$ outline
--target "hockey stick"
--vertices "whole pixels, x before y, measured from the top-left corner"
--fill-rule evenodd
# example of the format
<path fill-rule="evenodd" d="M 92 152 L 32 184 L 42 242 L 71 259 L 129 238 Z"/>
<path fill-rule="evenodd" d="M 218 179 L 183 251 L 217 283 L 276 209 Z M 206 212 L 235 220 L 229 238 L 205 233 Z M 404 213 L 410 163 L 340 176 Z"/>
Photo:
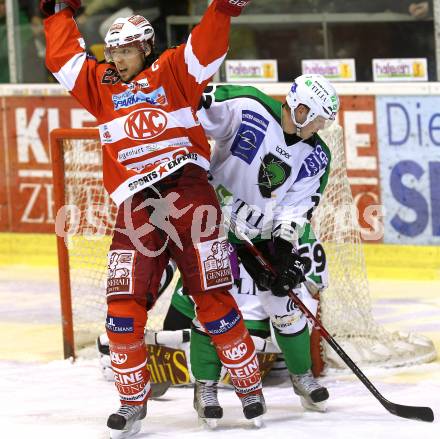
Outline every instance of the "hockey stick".
<path fill-rule="evenodd" d="M 398 404 L 391 402 L 384 397 L 351 359 L 342 348 L 312 313 L 292 291 L 289 291 L 289 297 L 319 332 L 339 356 L 373 395 L 390 413 L 400 417 L 428 422 L 433 422 L 434 416 L 432 409 L 428 407 L 407 406 Z M 276 273 L 272 266 L 268 263 L 264 257 L 247 236 L 237 228 L 234 228 L 234 232 L 238 238 L 243 241 L 247 249 L 251 252 L 261 265 L 265 269 L 276 275 Z"/>

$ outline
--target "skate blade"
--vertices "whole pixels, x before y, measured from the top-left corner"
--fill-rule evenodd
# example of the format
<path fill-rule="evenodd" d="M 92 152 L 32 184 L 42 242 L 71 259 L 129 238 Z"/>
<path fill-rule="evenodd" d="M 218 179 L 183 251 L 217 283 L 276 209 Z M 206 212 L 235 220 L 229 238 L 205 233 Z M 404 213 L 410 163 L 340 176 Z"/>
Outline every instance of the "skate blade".
<path fill-rule="evenodd" d="M 263 415 L 259 416 L 258 416 L 252 419 L 251 418 L 252 424 L 253 424 L 255 428 L 262 428 L 264 426 L 264 422 Z"/>
<path fill-rule="evenodd" d="M 141 420 L 139 420 L 134 422 L 130 430 L 121 430 L 109 429 L 110 431 L 110 438 L 113 439 L 124 439 L 133 437 L 136 434 L 141 430 Z"/>
<path fill-rule="evenodd" d="M 218 424 L 218 419 L 212 418 L 203 418 L 199 417 L 198 420 L 199 425 L 204 428 L 211 430 L 213 430 L 217 428 Z"/>
<path fill-rule="evenodd" d="M 317 412 L 321 412 L 323 413 L 327 411 L 327 406 L 326 401 L 318 402 L 312 402 L 301 396 L 300 398 L 301 402 L 302 405 L 304 409 Z"/>

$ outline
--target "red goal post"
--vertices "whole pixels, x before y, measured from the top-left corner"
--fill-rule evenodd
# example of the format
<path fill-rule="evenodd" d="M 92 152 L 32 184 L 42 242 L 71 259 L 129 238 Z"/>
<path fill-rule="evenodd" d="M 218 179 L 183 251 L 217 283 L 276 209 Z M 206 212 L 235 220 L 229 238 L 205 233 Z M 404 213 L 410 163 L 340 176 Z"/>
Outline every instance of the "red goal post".
<path fill-rule="evenodd" d="M 65 160 L 63 144 L 64 139 L 95 139 L 99 143 L 99 133 L 98 129 L 92 128 L 86 128 L 82 129 L 55 129 L 50 134 L 51 155 L 53 175 L 54 205 L 56 215 L 66 203 L 65 189 L 66 185 L 65 172 Z M 57 235 L 58 270 L 59 276 L 61 312 L 62 324 L 63 346 L 64 358 L 75 357 L 74 330 L 73 326 L 72 303 L 71 285 L 69 257 L 68 249 L 65 242 L 65 237 Z"/>

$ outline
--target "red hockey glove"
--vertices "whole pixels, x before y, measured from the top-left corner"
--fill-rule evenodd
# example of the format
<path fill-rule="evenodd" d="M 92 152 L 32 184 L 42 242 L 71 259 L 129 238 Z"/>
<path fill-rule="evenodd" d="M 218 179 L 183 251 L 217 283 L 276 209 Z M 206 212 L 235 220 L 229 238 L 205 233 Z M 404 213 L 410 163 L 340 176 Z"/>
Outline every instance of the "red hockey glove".
<path fill-rule="evenodd" d="M 251 0 L 217 0 L 216 7 L 217 10 L 227 15 L 232 16 L 239 16 L 243 10 L 250 1 Z"/>
<path fill-rule="evenodd" d="M 48 17 L 49 16 L 53 15 L 55 12 L 55 5 L 58 4 L 64 4 L 70 7 L 75 13 L 81 6 L 81 0 L 40 0 L 40 9 L 44 15 Z"/>

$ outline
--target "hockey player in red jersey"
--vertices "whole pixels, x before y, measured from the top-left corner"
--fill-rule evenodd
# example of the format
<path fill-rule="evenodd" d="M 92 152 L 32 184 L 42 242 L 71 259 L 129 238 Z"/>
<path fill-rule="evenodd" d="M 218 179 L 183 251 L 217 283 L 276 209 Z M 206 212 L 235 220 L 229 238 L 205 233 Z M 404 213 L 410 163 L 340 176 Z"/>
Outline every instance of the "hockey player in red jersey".
<path fill-rule="evenodd" d="M 220 358 L 229 371 L 247 419 L 260 417 L 265 411 L 259 368 L 254 346 L 234 300 L 229 293 L 232 278 L 229 263 L 219 256 L 226 242 L 221 222 L 221 211 L 214 191 L 207 181 L 210 152 L 207 140 L 195 113 L 205 86 L 221 64 L 227 52 L 230 17 L 239 15 L 249 1 L 227 0 L 214 0 L 185 44 L 166 51 L 155 60 L 154 53 L 154 30 L 147 19 L 138 15 L 117 19 L 111 26 L 105 38 L 106 63 L 99 64 L 86 55 L 84 42 L 72 17 L 81 4 L 80 0 L 41 0 L 40 6 L 48 17 L 44 23 L 47 43 L 46 64 L 60 83 L 97 119 L 103 151 L 103 174 L 105 188 L 119 208 L 109 254 L 107 289 L 108 312 L 106 322 L 112 363 L 121 405 L 118 411 L 110 416 L 107 423 L 113 438 L 127 437 L 140 430 L 140 420 L 146 416 L 146 403 L 150 393 L 147 353 L 143 335 L 147 319 L 147 310 L 154 305 L 161 275 L 170 257 L 175 260 L 182 274 L 185 291 L 192 296 L 197 306 L 198 318 L 212 339 Z M 242 346 L 240 358 L 229 354 L 237 345 Z"/>

